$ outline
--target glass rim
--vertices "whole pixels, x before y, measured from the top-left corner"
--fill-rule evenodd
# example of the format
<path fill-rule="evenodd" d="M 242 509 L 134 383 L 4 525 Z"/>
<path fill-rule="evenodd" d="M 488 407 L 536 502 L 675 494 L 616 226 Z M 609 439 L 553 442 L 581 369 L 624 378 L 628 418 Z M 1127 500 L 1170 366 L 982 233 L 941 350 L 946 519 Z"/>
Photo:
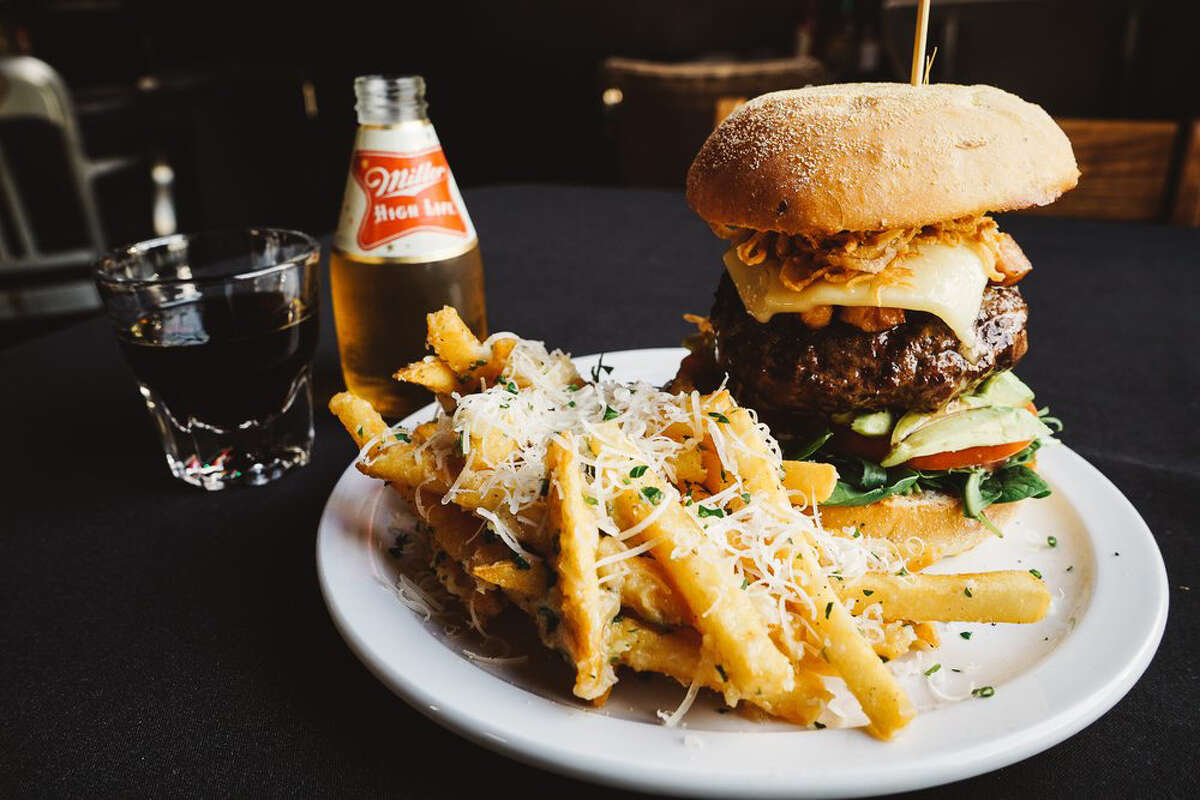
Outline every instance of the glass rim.
<path fill-rule="evenodd" d="M 194 233 L 177 233 L 145 240 L 111 249 L 100 256 L 93 262 L 91 269 L 94 278 L 97 282 L 116 287 L 163 286 L 188 284 L 210 285 L 239 280 L 258 278 L 306 263 L 315 256 L 319 258 L 322 245 L 312 236 L 296 229 L 264 227 L 229 227 L 205 230 Z M 126 259 L 139 256 L 172 243 L 231 234 L 241 234 L 253 237 L 267 233 L 282 234 L 296 238 L 305 247 L 303 251 L 292 257 L 268 266 L 197 277 L 145 278 L 130 278 L 118 277 L 105 269 Z"/>

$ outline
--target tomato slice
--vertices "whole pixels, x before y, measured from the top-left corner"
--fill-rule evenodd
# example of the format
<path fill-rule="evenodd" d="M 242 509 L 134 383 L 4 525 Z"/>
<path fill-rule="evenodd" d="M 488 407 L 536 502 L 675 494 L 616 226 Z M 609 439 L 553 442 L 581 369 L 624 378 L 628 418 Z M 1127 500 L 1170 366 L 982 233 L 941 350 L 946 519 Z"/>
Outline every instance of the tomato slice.
<path fill-rule="evenodd" d="M 981 466 L 994 467 L 1031 444 L 1033 440 L 998 445 L 974 447 L 956 451 L 950 451 L 917 457 L 905 462 L 905 466 L 919 470 L 933 471 Z M 1026 405 L 1026 409 L 1037 416 L 1037 407 L 1031 402 Z"/>
<path fill-rule="evenodd" d="M 985 465 L 1002 461 L 1018 453 L 1030 444 L 1032 440 L 991 446 L 981 446 L 917 457 L 905 462 L 905 466 L 918 470 L 935 471 Z"/>

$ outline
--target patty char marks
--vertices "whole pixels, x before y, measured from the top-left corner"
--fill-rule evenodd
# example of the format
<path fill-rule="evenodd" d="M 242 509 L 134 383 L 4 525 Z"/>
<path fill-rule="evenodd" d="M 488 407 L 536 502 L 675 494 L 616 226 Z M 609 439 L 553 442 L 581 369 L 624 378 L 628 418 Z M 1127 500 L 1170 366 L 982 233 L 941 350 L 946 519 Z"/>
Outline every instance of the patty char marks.
<path fill-rule="evenodd" d="M 806 325 L 798 314 L 779 313 L 766 323 L 759 323 L 747 313 L 730 277 L 723 275 L 710 317 L 715 331 L 717 366 L 730 376 L 729 388 L 739 402 L 770 416 L 774 413 L 827 415 L 840 412 L 889 408 L 903 410 L 934 410 L 995 371 L 1014 367 L 1027 350 L 1027 307 L 1017 287 L 987 286 L 975 326 L 978 344 L 974 364 L 959 352 L 959 340 L 944 322 L 932 314 L 909 311 L 903 324 L 869 333 L 838 319 L 816 330 Z"/>

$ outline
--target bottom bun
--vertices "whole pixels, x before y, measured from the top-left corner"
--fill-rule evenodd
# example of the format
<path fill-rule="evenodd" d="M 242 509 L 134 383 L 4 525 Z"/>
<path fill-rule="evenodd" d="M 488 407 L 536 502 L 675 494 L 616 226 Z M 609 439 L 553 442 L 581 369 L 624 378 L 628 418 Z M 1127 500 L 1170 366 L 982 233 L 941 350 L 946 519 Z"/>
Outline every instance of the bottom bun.
<path fill-rule="evenodd" d="M 959 498 L 937 492 L 925 491 L 915 495 L 892 496 L 876 503 L 862 506 L 821 506 L 820 513 L 822 527 L 836 534 L 844 528 L 861 530 L 863 535 L 891 540 L 908 560 L 907 569 L 914 571 L 924 568 L 944 558 L 969 550 L 994 535 L 984 524 L 964 516 Z M 1014 517 L 1019 505 L 1021 501 L 988 506 L 985 513 L 994 526 L 1001 528 Z"/>

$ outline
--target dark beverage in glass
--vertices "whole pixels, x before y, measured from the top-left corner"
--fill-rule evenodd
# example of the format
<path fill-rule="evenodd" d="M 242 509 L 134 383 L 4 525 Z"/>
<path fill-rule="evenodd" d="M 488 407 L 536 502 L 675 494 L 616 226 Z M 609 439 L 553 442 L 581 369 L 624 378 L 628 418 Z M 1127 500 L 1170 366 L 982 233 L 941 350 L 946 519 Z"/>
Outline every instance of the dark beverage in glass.
<path fill-rule="evenodd" d="M 119 340 L 149 410 L 161 433 L 169 467 L 178 478 L 208 489 L 267 482 L 308 461 L 313 436 L 310 366 L 317 340 L 317 244 L 305 235 L 288 231 L 256 230 L 170 237 L 123 249 L 108 256 L 97 265 L 97 281 Z"/>

